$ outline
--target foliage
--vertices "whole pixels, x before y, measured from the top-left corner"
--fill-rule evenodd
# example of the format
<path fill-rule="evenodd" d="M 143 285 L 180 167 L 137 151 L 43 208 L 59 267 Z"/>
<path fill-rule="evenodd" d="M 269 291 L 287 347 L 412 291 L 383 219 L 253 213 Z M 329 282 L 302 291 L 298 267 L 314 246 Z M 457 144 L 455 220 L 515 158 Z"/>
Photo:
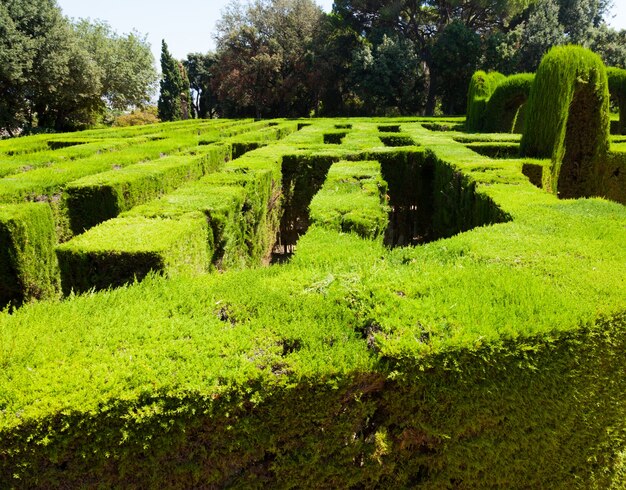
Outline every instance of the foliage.
<path fill-rule="evenodd" d="M 626 427 L 625 333 L 626 207 L 600 199 L 562 200 L 533 186 L 521 172 L 521 161 L 494 161 L 467 148 L 464 143 L 478 138 L 514 142 L 516 135 L 477 136 L 426 130 L 421 124 L 447 122 L 417 118 L 313 120 L 278 143 L 258 149 L 226 164 L 223 169 L 103 224 L 58 250 L 78 261 L 76 282 L 91 277 L 120 277 L 127 263 L 153 263 L 171 279 L 148 275 L 138 284 L 29 305 L 0 317 L 0 480 L 16 487 L 132 486 L 318 488 L 378 487 L 469 488 L 609 488 L 623 450 Z M 312 198 L 318 184 L 325 189 L 315 205 L 328 217 L 336 207 L 381 222 L 385 205 L 423 209 L 425 225 L 433 229 L 430 243 L 412 247 L 385 247 L 379 235 L 374 241 L 315 223 L 298 242 L 292 260 L 284 265 L 197 275 L 209 260 L 212 227 L 206 218 L 229 221 L 232 242 L 257 245 L 254 264 L 261 263 L 261 243 L 277 223 L 271 217 L 281 182 L 306 187 Z M 50 150 L 47 144 L 73 141 L 68 135 L 25 138 L 12 146 L 0 141 L 2 159 L 66 151 L 109 139 L 126 138 L 179 138 L 187 150 L 198 152 L 209 146 L 197 144 L 215 137 L 225 143 L 255 137 L 234 131 L 272 129 L 266 122 L 188 121 L 82 133 L 83 145 Z M 405 135 L 421 147 L 381 148 L 383 134 Z M 346 133 L 342 145 L 323 145 L 323 135 L 338 129 Z M 347 189 L 366 198 L 345 199 Z M 296 205 L 309 208 L 300 195 Z"/>
<path fill-rule="evenodd" d="M 391 38 L 384 35 L 380 44 L 373 47 L 367 43 L 354 52 L 350 77 L 354 92 L 362 102 L 363 111 L 364 115 L 391 115 L 410 114 L 418 112 L 423 108 L 424 103 L 423 78 L 418 58 L 415 53 L 415 49 L 410 41 L 399 38 Z"/>
<path fill-rule="evenodd" d="M 616 132 L 618 134 L 626 134 L 626 70 L 624 69 L 613 67 L 609 67 L 607 70 L 608 81 L 610 96 L 617 104 L 619 112 L 619 120 Z"/>
<path fill-rule="evenodd" d="M 485 113 L 488 101 L 498 84 L 505 79 L 504 75 L 497 72 L 486 73 L 483 71 L 478 71 L 472 75 L 469 87 L 467 98 L 467 109 L 466 130 L 469 132 L 481 132 L 485 124 Z"/>
<path fill-rule="evenodd" d="M 591 50 L 600 55 L 607 66 L 612 66 L 626 69 L 626 30 L 617 31 L 607 27 L 604 23 L 593 31 L 593 35 L 589 46 Z"/>
<path fill-rule="evenodd" d="M 32 2 L 21 0 L 8 0 L 0 5 L 2 37 L 0 52 L 3 67 L 0 76 L 0 128 L 10 135 L 23 131 L 61 130 L 78 129 L 94 125 L 104 112 L 105 102 L 117 108 L 125 108 L 148 100 L 155 75 L 152 58 L 146 42 L 135 34 L 119 37 L 106 24 L 83 21 L 73 25 L 65 18 L 54 0 L 36 0 Z"/>
<path fill-rule="evenodd" d="M 189 91 L 190 87 L 186 72 L 183 65 L 173 58 L 169 51 L 165 40 L 162 40 L 161 63 L 162 78 L 160 84 L 160 93 L 158 103 L 158 116 L 161 121 L 175 121 L 187 119 L 190 117 Z"/>
<path fill-rule="evenodd" d="M 54 251 L 56 240 L 53 217 L 49 206 L 43 203 L 31 203 L 24 205 L 0 206 L 0 242 L 3 246 L 0 250 L 0 304 L 18 306 L 24 302 L 45 299 L 57 298 L 60 285 L 57 262 Z"/>
<path fill-rule="evenodd" d="M 384 234 L 388 218 L 387 197 L 387 185 L 381 175 L 380 164 L 376 162 L 338 162 L 333 164 L 328 172 L 326 182 L 310 203 L 310 215 L 312 223 L 341 232 L 353 232 L 365 238 L 376 239 Z"/>
<path fill-rule="evenodd" d="M 124 127 L 151 124 L 155 124 L 159 122 L 158 115 L 158 108 L 155 106 L 149 106 L 142 109 L 135 109 L 131 112 L 127 114 L 123 114 L 115 118 L 112 124 L 113 127 Z"/>
<path fill-rule="evenodd" d="M 525 104 L 529 96 L 534 78 L 534 74 L 518 74 L 508 77 L 499 83 L 488 99 L 484 115 L 484 121 L 483 130 L 488 133 L 507 132 L 521 133 L 524 127 L 525 109 Z"/>
<path fill-rule="evenodd" d="M 435 75 L 433 82 L 436 86 L 437 94 L 441 97 L 442 111 L 446 114 L 464 114 L 466 107 L 465 89 L 469 84 L 471 78 L 478 65 L 481 55 L 481 43 L 480 36 L 459 20 L 455 20 L 443 29 L 441 33 L 437 38 L 432 48 L 432 68 Z"/>
<path fill-rule="evenodd" d="M 309 86 L 309 78 L 311 71 L 310 47 L 314 32 L 322 16 L 321 10 L 313 0 L 255 0 L 244 7 L 239 3 L 233 3 L 225 11 L 218 25 L 217 43 L 218 61 L 215 73 L 217 94 L 223 102 L 225 115 L 253 115 L 258 118 L 265 115 L 284 116 L 308 116 L 314 104 Z"/>
<path fill-rule="evenodd" d="M 582 47 L 565 46 L 554 48 L 543 58 L 532 87 L 527 105 L 525 127 L 521 143 L 521 155 L 535 157 L 550 157 L 552 161 L 552 180 L 556 185 L 555 191 L 563 197 L 578 197 L 598 194 L 598 165 L 605 158 L 609 148 L 609 89 L 606 69 L 599 56 Z"/>
<path fill-rule="evenodd" d="M 108 24 L 101 21 L 90 21 L 83 19 L 75 23 L 73 27 L 80 43 L 86 50 L 98 68 L 101 87 L 101 95 L 109 107 L 119 110 L 125 110 L 131 107 L 144 106 L 149 102 L 153 94 L 157 77 L 154 65 L 154 61 L 149 45 L 144 37 L 135 32 L 119 36 Z"/>
<path fill-rule="evenodd" d="M 199 53 L 191 53 L 183 63 L 188 75 L 191 90 L 193 91 L 191 101 L 194 116 L 200 118 L 211 118 L 217 116 L 218 106 L 217 96 L 214 89 L 214 73 L 216 66 L 216 55 L 212 53 L 203 54 Z"/>

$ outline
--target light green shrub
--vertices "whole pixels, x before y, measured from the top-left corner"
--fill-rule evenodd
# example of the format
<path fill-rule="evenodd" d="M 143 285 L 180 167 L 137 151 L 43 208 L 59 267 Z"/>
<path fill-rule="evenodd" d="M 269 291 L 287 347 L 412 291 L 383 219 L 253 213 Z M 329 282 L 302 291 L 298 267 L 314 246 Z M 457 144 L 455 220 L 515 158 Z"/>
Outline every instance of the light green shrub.
<path fill-rule="evenodd" d="M 508 133 L 521 133 L 524 127 L 525 109 L 525 104 L 529 96 L 532 84 L 534 80 L 534 74 L 517 74 L 508 77 L 500 82 L 493 91 L 488 100 L 484 115 L 484 119 L 483 130 L 488 133 L 495 133 L 499 132 Z"/>
<path fill-rule="evenodd" d="M 560 46 L 551 49 L 543 59 L 538 69 L 527 104 L 525 128 L 520 147 L 522 157 L 552 158 L 552 181 L 556 187 L 553 191 L 563 198 L 602 195 L 598 180 L 598 174 L 609 149 L 609 93 L 606 69 L 599 56 L 584 48 L 575 46 Z"/>
<path fill-rule="evenodd" d="M 505 79 L 505 76 L 497 72 L 493 72 L 487 73 L 483 71 L 478 71 L 472 76 L 468 91 L 468 100 L 466 114 L 466 124 L 465 128 L 467 132 L 482 132 L 485 122 L 485 111 L 487 106 L 487 102 L 499 83 Z"/>

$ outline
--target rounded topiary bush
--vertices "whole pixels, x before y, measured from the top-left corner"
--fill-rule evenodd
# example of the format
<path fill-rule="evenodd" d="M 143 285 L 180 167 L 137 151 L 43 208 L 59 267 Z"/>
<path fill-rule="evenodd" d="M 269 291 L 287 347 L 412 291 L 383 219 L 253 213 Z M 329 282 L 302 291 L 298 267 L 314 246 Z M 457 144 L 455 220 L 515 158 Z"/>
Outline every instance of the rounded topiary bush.
<path fill-rule="evenodd" d="M 493 72 L 487 73 L 483 71 L 476 71 L 472 77 L 469 85 L 467 110 L 466 129 L 469 132 L 480 132 L 483 130 L 485 110 L 487 105 L 487 101 L 496 88 L 498 84 L 507 77 L 497 72 Z"/>
<path fill-rule="evenodd" d="M 560 197 L 572 198 L 596 195 L 600 192 L 598 178 L 601 166 L 609 150 L 610 121 L 609 116 L 609 93 L 606 69 L 600 57 L 589 50 L 578 46 L 559 46 L 551 49 L 542 60 L 535 77 L 527 104 L 525 127 L 520 149 L 523 156 L 552 159 L 552 180 Z"/>
<path fill-rule="evenodd" d="M 529 96 L 532 84 L 534 80 L 534 74 L 524 73 L 510 76 L 498 84 L 488 100 L 484 115 L 484 124 L 483 128 L 485 132 L 492 132 L 521 133 L 523 128 L 525 113 L 525 104 Z"/>
<path fill-rule="evenodd" d="M 607 71 L 609 87 L 611 98 L 615 100 L 618 105 L 620 118 L 615 131 L 614 132 L 618 134 L 626 134 L 626 70 L 613 67 L 609 67 Z"/>

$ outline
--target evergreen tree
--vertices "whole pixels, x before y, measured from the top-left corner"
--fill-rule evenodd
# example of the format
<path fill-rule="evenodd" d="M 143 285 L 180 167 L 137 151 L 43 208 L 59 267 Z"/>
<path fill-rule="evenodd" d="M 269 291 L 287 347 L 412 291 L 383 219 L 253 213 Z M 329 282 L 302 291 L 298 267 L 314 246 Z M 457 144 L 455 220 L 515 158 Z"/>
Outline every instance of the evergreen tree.
<path fill-rule="evenodd" d="M 158 114 L 161 121 L 174 121 L 189 118 L 190 109 L 189 98 L 189 81 L 185 69 L 169 52 L 166 42 L 162 40 L 161 63 L 162 78 L 160 84 L 160 96 L 158 102 Z"/>

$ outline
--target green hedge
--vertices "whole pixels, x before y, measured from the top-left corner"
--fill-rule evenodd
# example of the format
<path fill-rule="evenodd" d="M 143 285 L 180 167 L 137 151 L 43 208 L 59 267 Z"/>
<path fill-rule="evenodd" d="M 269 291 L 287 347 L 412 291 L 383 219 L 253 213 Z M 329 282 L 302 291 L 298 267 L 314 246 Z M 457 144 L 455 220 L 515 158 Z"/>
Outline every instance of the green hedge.
<path fill-rule="evenodd" d="M 493 158 L 515 158 L 519 153 L 519 143 L 509 142 L 476 142 L 474 143 L 468 143 L 466 146 L 479 154 Z"/>
<path fill-rule="evenodd" d="M 174 218 L 190 212 L 199 211 L 206 215 L 211 228 L 214 247 L 213 255 L 210 262 L 220 269 L 224 269 L 237 264 L 246 264 L 247 250 L 245 245 L 244 206 L 246 199 L 246 192 L 240 180 L 231 180 L 228 185 L 223 185 L 227 182 L 216 183 L 214 179 L 202 179 L 197 182 L 183 186 L 174 192 L 154 201 L 134 208 L 120 216 L 143 216 L 149 218 L 157 217 Z"/>
<path fill-rule="evenodd" d="M 120 487 L 214 488 L 606 488 L 618 481 L 626 438 L 626 356 L 626 248 L 626 207 L 600 199 L 561 200 L 533 186 L 521 171 L 522 161 L 494 160 L 477 154 L 446 134 L 424 130 L 419 122 L 401 122 L 403 130 L 424 148 L 381 149 L 377 141 L 379 120 L 354 120 L 350 138 L 339 148 L 324 148 L 320 137 L 332 122 L 321 121 L 279 144 L 253 151 L 215 173 L 158 200 L 186 210 L 182 189 L 203 184 L 253 191 L 259 174 L 259 213 L 283 169 L 311 165 L 302 173 L 320 178 L 333 161 L 341 160 L 350 181 L 361 161 L 379 161 L 392 206 L 403 201 L 413 208 L 425 204 L 433 236 L 455 236 L 416 247 L 386 247 L 382 240 L 372 240 L 314 225 L 301 238 L 291 262 L 279 266 L 188 277 L 149 277 L 139 284 L 53 303 L 29 304 L 12 314 L 0 313 L 0 481 L 17 488 Z M 144 236 L 149 243 L 164 240 L 173 228 L 169 223 L 160 239 Z"/>
<path fill-rule="evenodd" d="M 499 83 L 505 80 L 505 76 L 497 72 L 493 72 L 487 73 L 483 71 L 478 71 L 472 76 L 468 91 L 467 116 L 465 128 L 467 132 L 482 132 L 485 122 L 485 113 L 487 106 L 487 102 Z"/>
<path fill-rule="evenodd" d="M 607 68 L 607 72 L 610 96 L 617 102 L 619 110 L 619 121 L 615 133 L 621 135 L 626 134 L 626 70 L 613 67 Z"/>
<path fill-rule="evenodd" d="M 65 187 L 64 198 L 73 233 L 78 234 L 102 222 L 115 217 L 119 214 L 158 196 L 169 192 L 188 180 L 196 180 L 205 174 L 218 170 L 230 157 L 231 148 L 226 145 L 213 145 L 204 150 L 202 156 L 190 155 L 182 155 L 155 160 L 128 166 L 122 169 L 101 173 L 74 181 Z"/>
<path fill-rule="evenodd" d="M 257 265 L 269 259 L 277 232 L 282 210 L 279 191 L 275 177 L 280 167 L 280 156 L 272 151 L 271 147 L 266 147 L 226 164 L 221 172 L 212 173 L 197 182 L 181 187 L 177 191 L 106 222 L 69 241 L 58 249 L 64 292 L 82 292 L 92 288 L 101 289 L 125 284 L 135 279 L 142 280 L 150 270 L 169 274 L 179 266 L 183 268 L 188 260 L 184 254 L 172 253 L 181 238 L 175 236 L 175 242 L 170 243 L 170 237 L 164 237 L 165 245 L 157 237 L 166 232 L 168 226 L 191 211 L 204 216 L 204 224 L 209 230 L 208 234 L 203 227 L 201 236 L 189 242 L 198 250 L 197 241 L 204 241 L 208 256 L 192 260 L 192 265 L 198 270 L 208 270 L 213 264 L 221 269 Z M 223 154 L 203 147 L 206 154 L 219 157 L 216 161 L 223 162 Z M 146 248 L 136 253 L 136 243 Z M 144 243 L 143 235 L 152 238 Z M 181 240 L 190 239 L 187 234 Z"/>
<path fill-rule="evenodd" d="M 564 198 L 597 195 L 602 192 L 596 179 L 609 148 L 609 93 L 606 69 L 599 56 L 584 48 L 573 46 L 560 46 L 551 49 L 543 59 L 538 69 L 527 105 L 525 129 L 520 148 L 522 156 L 552 158 L 552 180 L 560 197 Z"/>
<path fill-rule="evenodd" d="M 197 213 L 180 216 L 176 219 L 131 217 L 120 218 L 103 223 L 93 228 L 88 232 L 60 246 L 56 250 L 59 262 L 63 290 L 65 294 L 84 292 L 93 289 L 99 290 L 119 286 L 143 279 L 150 272 L 162 273 L 170 277 L 180 274 L 197 274 L 208 270 L 213 252 L 209 228 L 204 215 Z"/>
<path fill-rule="evenodd" d="M 388 210 L 386 202 L 387 184 L 382 178 L 379 163 L 366 161 L 352 162 L 336 162 L 330 167 L 326 181 L 321 189 L 310 202 L 310 218 L 313 223 L 342 232 L 354 232 L 365 238 L 376 239 L 384 234 L 388 218 Z"/>
<path fill-rule="evenodd" d="M 413 139 L 409 136 L 405 134 L 397 133 L 384 133 L 379 136 L 381 141 L 385 146 L 390 147 L 413 146 L 416 144 Z"/>
<path fill-rule="evenodd" d="M 534 74 L 517 74 L 508 77 L 500 82 L 493 91 L 488 100 L 484 114 L 484 123 L 482 128 L 485 132 L 492 133 L 521 133 L 524 127 L 525 109 L 525 104 L 529 96 L 532 84 L 534 80 Z"/>
<path fill-rule="evenodd" d="M 0 306 L 3 307 L 8 304 L 17 305 L 32 300 L 53 298 L 58 296 L 60 285 L 57 262 L 54 252 L 56 241 L 54 220 L 49 206 L 44 203 L 30 203 L 19 205 L 0 205 Z"/>

